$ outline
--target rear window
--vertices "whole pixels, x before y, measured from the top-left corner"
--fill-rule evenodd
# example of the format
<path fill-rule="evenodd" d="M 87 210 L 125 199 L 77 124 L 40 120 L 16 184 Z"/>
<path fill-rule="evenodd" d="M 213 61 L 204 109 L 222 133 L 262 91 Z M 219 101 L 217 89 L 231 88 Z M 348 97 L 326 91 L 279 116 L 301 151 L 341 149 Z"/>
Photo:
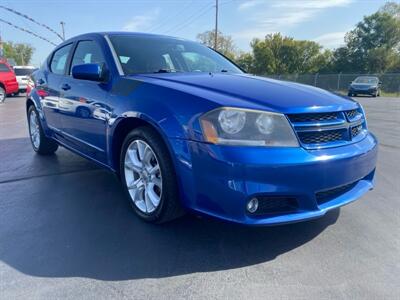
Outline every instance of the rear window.
<path fill-rule="evenodd" d="M 33 68 L 14 68 L 14 71 L 17 76 L 26 76 L 31 74 L 36 70 Z"/>
<path fill-rule="evenodd" d="M 10 72 L 10 68 L 5 64 L 4 63 L 0 63 L 0 72 Z"/>

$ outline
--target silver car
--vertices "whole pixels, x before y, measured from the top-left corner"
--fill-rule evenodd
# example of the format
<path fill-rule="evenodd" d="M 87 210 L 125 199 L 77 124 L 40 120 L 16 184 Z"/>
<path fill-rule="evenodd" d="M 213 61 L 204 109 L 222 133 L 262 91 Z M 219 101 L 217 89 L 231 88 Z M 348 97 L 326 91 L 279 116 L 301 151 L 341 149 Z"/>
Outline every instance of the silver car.
<path fill-rule="evenodd" d="M 25 92 L 27 88 L 28 78 L 29 80 L 29 75 L 36 70 L 36 68 L 32 66 L 13 66 L 14 70 L 19 87 L 19 92 Z"/>

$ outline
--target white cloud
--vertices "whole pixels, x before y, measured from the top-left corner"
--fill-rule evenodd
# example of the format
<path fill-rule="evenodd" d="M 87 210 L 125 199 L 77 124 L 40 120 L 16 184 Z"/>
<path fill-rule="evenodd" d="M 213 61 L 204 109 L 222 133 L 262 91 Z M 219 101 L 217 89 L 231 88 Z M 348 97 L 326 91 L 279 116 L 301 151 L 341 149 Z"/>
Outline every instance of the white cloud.
<path fill-rule="evenodd" d="M 257 0 L 248 0 L 250 1 L 241 2 L 243 3 L 239 4 L 238 9 L 239 10 L 245 10 L 253 7 L 263 3 L 263 1 Z"/>
<path fill-rule="evenodd" d="M 326 8 L 335 7 L 346 6 L 355 1 L 353 0 L 318 0 L 299 0 L 295 1 L 287 1 L 285 2 L 281 1 L 273 4 L 274 7 L 296 8 L 311 9 L 322 9 Z"/>
<path fill-rule="evenodd" d="M 255 25 L 250 26 L 253 29 L 246 29 L 232 34 L 235 38 L 242 39 L 250 39 L 256 37 L 262 38 L 267 34 L 277 32 L 284 32 L 302 23 L 312 19 L 320 13 L 328 9 L 336 7 L 343 7 L 350 4 L 355 0 L 307 0 L 285 1 L 263 1 L 255 0 L 241 3 L 237 9 L 241 10 L 258 5 L 262 4 L 262 7 L 257 7 L 257 11 L 250 17 L 249 21 Z"/>
<path fill-rule="evenodd" d="M 347 31 L 343 31 L 339 32 L 333 32 L 324 34 L 317 37 L 312 40 L 316 42 L 327 48 L 331 48 L 331 49 L 339 47 L 343 45 L 344 45 L 344 39 L 346 32 Z"/>
<path fill-rule="evenodd" d="M 148 29 L 154 22 L 158 17 L 160 13 L 160 8 L 155 8 L 155 9 L 143 15 L 137 15 L 131 18 L 131 20 L 126 23 L 123 27 L 122 30 L 127 31 L 142 31 Z"/>

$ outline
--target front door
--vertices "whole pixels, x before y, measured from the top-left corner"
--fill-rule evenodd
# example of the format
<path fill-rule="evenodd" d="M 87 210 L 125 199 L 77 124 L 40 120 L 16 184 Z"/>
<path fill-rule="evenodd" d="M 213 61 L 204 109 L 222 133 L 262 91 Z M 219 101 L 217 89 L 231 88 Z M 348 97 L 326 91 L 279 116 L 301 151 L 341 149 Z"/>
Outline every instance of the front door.
<path fill-rule="evenodd" d="M 77 43 L 72 59 L 68 76 L 65 76 L 60 83 L 60 90 L 61 88 L 59 107 L 63 111 L 62 118 L 62 131 L 67 143 L 74 148 L 83 153 L 102 162 L 106 163 L 106 131 L 108 118 L 111 114 L 111 109 L 108 105 L 107 101 L 107 97 L 110 84 L 107 82 L 99 82 L 72 78 L 71 73 L 73 66 L 88 63 L 95 63 L 101 65 L 107 68 L 103 53 L 96 41 L 84 40 Z"/>

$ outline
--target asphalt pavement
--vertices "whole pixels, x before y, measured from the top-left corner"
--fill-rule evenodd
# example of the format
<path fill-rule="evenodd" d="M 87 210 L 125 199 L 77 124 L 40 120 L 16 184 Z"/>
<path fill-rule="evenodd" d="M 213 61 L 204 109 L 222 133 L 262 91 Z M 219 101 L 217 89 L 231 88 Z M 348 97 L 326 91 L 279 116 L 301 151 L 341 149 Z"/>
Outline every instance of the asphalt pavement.
<path fill-rule="evenodd" d="M 92 163 L 62 148 L 54 156 L 44 157 L 33 154 L 27 132 L 24 97 L 8 98 L 4 104 L 0 104 L 0 299 L 28 298 L 107 299 L 113 298 L 160 299 L 400 299 L 400 98 L 357 98 L 366 108 L 369 128 L 379 137 L 380 145 L 375 189 L 357 201 L 316 220 L 283 226 L 254 228 L 241 226 L 191 215 L 161 226 L 147 224 L 137 219 L 132 213 L 115 176 Z"/>

